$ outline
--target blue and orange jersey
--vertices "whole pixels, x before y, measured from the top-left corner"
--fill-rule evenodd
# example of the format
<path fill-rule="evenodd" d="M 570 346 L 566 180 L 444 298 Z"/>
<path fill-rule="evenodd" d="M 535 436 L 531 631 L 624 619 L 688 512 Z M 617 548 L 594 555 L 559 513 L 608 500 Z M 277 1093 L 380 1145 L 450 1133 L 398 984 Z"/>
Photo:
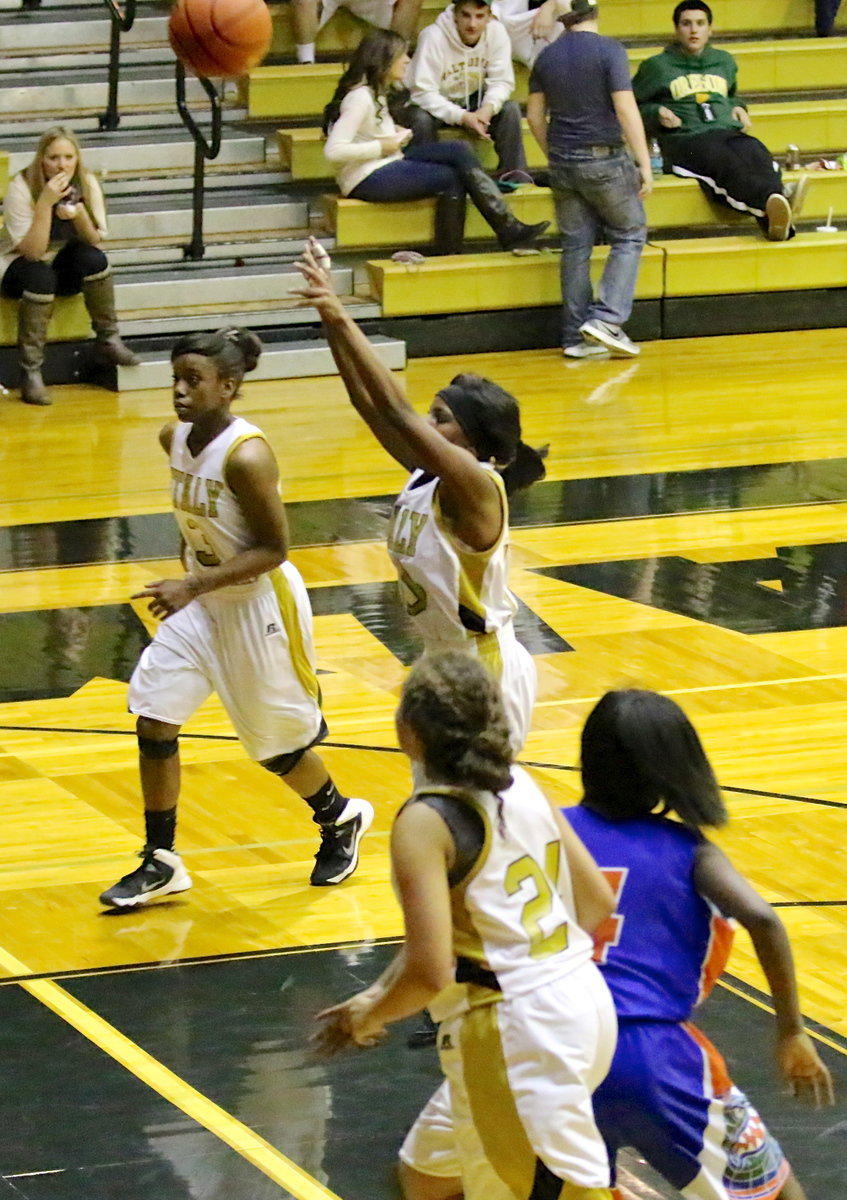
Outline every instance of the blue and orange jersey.
<path fill-rule="evenodd" d="M 595 958 L 611 991 L 619 1018 L 686 1021 L 725 968 L 732 942 L 733 926 L 694 887 L 694 866 L 700 835 L 680 824 L 657 815 L 614 822 L 583 806 L 562 810 L 611 884 L 616 899 L 614 912 L 595 933 Z"/>

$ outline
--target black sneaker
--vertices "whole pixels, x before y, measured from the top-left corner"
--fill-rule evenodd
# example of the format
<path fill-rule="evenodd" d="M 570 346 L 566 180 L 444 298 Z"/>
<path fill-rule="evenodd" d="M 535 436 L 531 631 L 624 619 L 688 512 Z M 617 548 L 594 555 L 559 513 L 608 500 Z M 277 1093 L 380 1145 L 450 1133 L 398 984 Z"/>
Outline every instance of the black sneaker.
<path fill-rule="evenodd" d="M 315 864 L 310 877 L 310 883 L 314 886 L 327 886 L 340 883 L 354 872 L 358 864 L 358 853 L 360 840 L 373 821 L 374 813 L 372 805 L 363 799 L 351 798 L 334 824 L 321 826 L 321 844 L 315 856 Z"/>
<path fill-rule="evenodd" d="M 191 888 L 192 881 L 178 853 L 164 849 L 147 847 L 139 853 L 142 860 L 141 866 L 125 876 L 99 896 L 103 905 L 117 908 L 134 907 L 161 896 L 185 891 Z"/>
<path fill-rule="evenodd" d="M 420 1024 L 409 1035 L 406 1043 L 408 1048 L 413 1049 L 423 1048 L 437 1045 L 438 1026 L 432 1019 L 427 1010 L 421 1014 Z"/>

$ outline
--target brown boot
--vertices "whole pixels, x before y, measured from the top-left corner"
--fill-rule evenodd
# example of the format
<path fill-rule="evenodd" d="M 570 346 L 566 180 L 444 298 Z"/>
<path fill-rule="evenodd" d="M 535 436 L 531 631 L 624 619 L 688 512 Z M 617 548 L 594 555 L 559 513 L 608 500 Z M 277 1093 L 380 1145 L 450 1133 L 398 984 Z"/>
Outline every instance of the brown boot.
<path fill-rule="evenodd" d="M 115 306 L 113 278 L 109 267 L 104 274 L 88 278 L 83 281 L 83 296 L 95 333 L 98 352 L 101 361 L 114 365 L 133 366 L 138 364 L 139 359 L 124 343 L 119 335 Z"/>
<path fill-rule="evenodd" d="M 22 374 L 20 395 L 23 402 L 32 405 L 48 407 L 52 402 L 45 388 L 41 372 L 49 323 L 53 307 L 53 297 L 35 297 L 25 291 L 19 303 L 18 318 L 18 350 Z"/>

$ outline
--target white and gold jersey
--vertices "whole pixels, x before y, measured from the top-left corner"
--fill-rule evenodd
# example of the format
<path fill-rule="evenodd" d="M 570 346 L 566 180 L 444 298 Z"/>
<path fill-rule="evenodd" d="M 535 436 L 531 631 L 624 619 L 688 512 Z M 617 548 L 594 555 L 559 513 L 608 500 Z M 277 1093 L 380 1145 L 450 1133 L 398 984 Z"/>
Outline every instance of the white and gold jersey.
<path fill-rule="evenodd" d="M 546 982 L 564 976 L 592 959 L 593 941 L 577 924 L 569 869 L 557 825 L 547 799 L 526 772 L 514 766 L 512 785 L 501 795 L 501 806 L 490 792 L 453 792 L 482 818 L 485 842 L 466 877 L 451 888 L 454 948 L 457 959 L 467 959 L 492 972 L 504 997 L 523 994 Z M 425 787 L 420 791 L 450 794 L 451 790 Z"/>
<path fill-rule="evenodd" d="M 441 511 L 438 493 L 440 479 L 417 469 L 395 502 L 387 543 L 388 551 L 398 573 L 401 599 L 416 631 L 430 649 L 464 649 L 511 624 L 518 605 L 508 586 L 508 505 L 502 480 L 494 468 L 488 468 L 500 489 L 503 519 L 500 536 L 490 549 L 476 553 L 456 539 Z M 480 645 L 480 657 L 486 656 Z"/>
<path fill-rule="evenodd" d="M 192 425 L 180 422 L 174 429 L 170 455 L 174 512 L 186 547 L 186 567 L 188 572 L 201 576 L 205 570 L 225 562 L 254 545 L 255 540 L 245 520 L 236 496 L 226 484 L 225 473 L 230 455 L 237 446 L 251 438 L 265 438 L 261 430 L 240 417 L 235 419 L 195 457 L 190 452 L 187 441 Z M 257 580 L 217 590 L 216 595 L 256 590 Z"/>

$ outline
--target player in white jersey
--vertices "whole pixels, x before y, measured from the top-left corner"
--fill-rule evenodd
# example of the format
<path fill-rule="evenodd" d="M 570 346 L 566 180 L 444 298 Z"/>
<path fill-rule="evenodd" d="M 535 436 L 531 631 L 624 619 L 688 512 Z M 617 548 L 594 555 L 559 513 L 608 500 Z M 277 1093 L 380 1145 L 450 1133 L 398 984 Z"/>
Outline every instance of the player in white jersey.
<path fill-rule="evenodd" d="M 385 1026 L 429 1006 L 440 1021 L 439 1054 L 450 1088 L 453 1128 L 461 1162 L 461 1183 L 467 1200 L 526 1200 L 528 1196 L 573 1200 L 611 1200 L 608 1157 L 593 1118 L 591 1094 L 607 1072 L 615 1047 L 616 1023 L 610 995 L 592 959 L 593 944 L 588 934 L 613 911 L 612 893 L 590 856 L 526 773 L 513 767 L 508 728 L 496 682 L 479 664 L 460 652 L 423 657 L 407 678 L 397 716 L 399 744 L 427 776 L 395 818 L 391 842 L 392 870 L 405 921 L 405 944 L 379 980 L 353 998 L 322 1013 L 318 1040 L 331 1052 L 350 1044 L 371 1046 L 384 1035 Z"/>
<path fill-rule="evenodd" d="M 178 420 L 164 426 L 159 439 L 170 460 L 174 509 L 183 543 L 184 578 L 155 581 L 136 596 L 150 598 L 150 611 L 163 622 L 143 653 L 130 682 L 128 705 L 136 715 L 146 832 L 141 866 L 101 894 L 101 903 L 119 909 L 191 888 L 191 880 L 174 845 L 180 778 L 178 739 L 181 727 L 213 691 L 217 692 L 247 753 L 305 799 L 322 834 L 310 883 L 321 886 L 339 883 L 356 869 L 360 839 L 374 818 L 369 803 L 341 795 L 313 747 L 327 735 L 320 709 L 309 599 L 299 572 L 287 561 L 288 532 L 276 460 L 261 431 L 229 411 L 245 372 L 256 367 L 262 342 L 248 330 L 229 329 L 213 334 L 189 334 L 172 348 L 174 406 Z"/>
<path fill-rule="evenodd" d="M 508 495 L 544 476 L 543 455 L 522 442 L 518 400 L 492 381 L 470 374 L 458 375 L 434 397 L 427 420 L 416 413 L 393 374 L 379 362 L 367 338 L 348 314 L 333 287 L 325 251 L 311 238 L 299 264 L 306 286 L 299 291 L 316 306 L 351 401 L 385 449 L 412 474 L 396 502 L 388 537 L 388 550 L 397 569 L 403 606 L 427 653 L 456 648 L 481 659 L 500 681 L 516 753 L 524 746 L 536 693 L 536 672 L 531 656 L 515 637 L 513 618 L 518 605 L 508 586 Z"/>

